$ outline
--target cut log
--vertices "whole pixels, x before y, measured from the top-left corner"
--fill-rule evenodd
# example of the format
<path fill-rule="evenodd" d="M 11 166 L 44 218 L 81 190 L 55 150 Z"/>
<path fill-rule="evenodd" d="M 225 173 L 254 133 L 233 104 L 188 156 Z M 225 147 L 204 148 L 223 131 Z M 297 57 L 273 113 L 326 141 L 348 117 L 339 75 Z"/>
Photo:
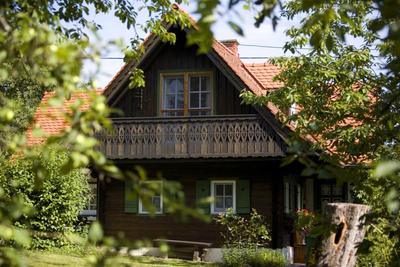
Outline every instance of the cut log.
<path fill-rule="evenodd" d="M 357 257 L 356 254 L 358 245 L 363 241 L 365 233 L 365 215 L 369 212 L 370 207 L 365 205 L 346 203 L 328 203 L 326 209 L 326 217 L 330 222 L 333 231 L 327 238 L 322 240 L 321 246 L 319 250 L 319 254 L 317 258 L 317 266 L 341 267 L 343 266 L 350 267 L 355 266 Z"/>

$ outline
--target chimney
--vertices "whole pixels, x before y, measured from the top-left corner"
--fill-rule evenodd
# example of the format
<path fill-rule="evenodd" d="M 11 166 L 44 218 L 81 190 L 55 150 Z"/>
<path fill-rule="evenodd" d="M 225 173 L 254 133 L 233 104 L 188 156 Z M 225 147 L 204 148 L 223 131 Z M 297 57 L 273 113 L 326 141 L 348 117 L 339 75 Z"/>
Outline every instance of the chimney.
<path fill-rule="evenodd" d="M 239 43 L 238 42 L 236 39 L 232 39 L 228 40 L 221 40 L 220 42 L 230 50 L 235 56 L 239 57 L 238 48 Z"/>

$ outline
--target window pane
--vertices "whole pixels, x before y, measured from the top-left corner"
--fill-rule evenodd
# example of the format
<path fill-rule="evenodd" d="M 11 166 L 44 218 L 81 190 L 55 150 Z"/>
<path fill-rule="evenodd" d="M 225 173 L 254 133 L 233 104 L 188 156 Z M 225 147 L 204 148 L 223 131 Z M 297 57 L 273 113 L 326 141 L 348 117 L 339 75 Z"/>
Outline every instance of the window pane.
<path fill-rule="evenodd" d="M 158 213 L 159 212 L 161 211 L 161 200 L 160 196 L 154 196 L 152 199 L 152 203 Z"/>
<path fill-rule="evenodd" d="M 166 94 L 175 94 L 176 92 L 175 79 L 167 78 L 165 81 L 165 86 L 164 90 Z"/>
<path fill-rule="evenodd" d="M 190 91 L 199 91 L 199 77 L 191 77 L 190 80 Z"/>
<path fill-rule="evenodd" d="M 224 185 L 222 184 L 216 184 L 215 186 L 215 190 L 216 194 L 214 195 L 219 196 L 223 196 L 224 194 Z"/>
<path fill-rule="evenodd" d="M 190 108 L 198 108 L 200 107 L 199 102 L 199 94 L 197 93 L 191 93 L 190 96 Z"/>
<path fill-rule="evenodd" d="M 164 103 L 164 108 L 167 109 L 175 109 L 175 95 L 166 95 Z"/>
<path fill-rule="evenodd" d="M 202 108 L 206 107 L 210 107 L 210 93 L 202 93 L 201 96 L 201 106 Z"/>
<path fill-rule="evenodd" d="M 177 97 L 177 107 L 175 108 L 179 109 L 183 109 L 184 107 L 184 95 L 182 94 L 178 94 Z"/>
<path fill-rule="evenodd" d="M 220 209 L 218 210 L 224 209 L 224 198 L 222 197 L 215 197 L 215 209 Z"/>
<path fill-rule="evenodd" d="M 184 85 L 183 76 L 177 76 L 175 77 L 165 77 L 164 83 L 163 94 L 163 109 L 183 109 L 184 105 L 184 90 L 183 83 Z M 167 115 L 172 116 L 172 113 Z"/>
<path fill-rule="evenodd" d="M 225 197 L 225 207 L 226 209 L 231 208 L 233 208 L 233 198 L 231 197 Z"/>
<path fill-rule="evenodd" d="M 342 195 L 343 192 L 341 191 L 343 191 L 342 188 L 336 185 L 333 185 L 332 188 L 332 195 L 339 196 L 337 195 Z"/>
<path fill-rule="evenodd" d="M 226 184 L 225 187 L 225 196 L 232 196 L 233 194 L 232 195 L 233 191 L 233 187 L 232 184 Z"/>
<path fill-rule="evenodd" d="M 201 77 L 201 91 L 209 91 L 210 89 L 210 78 L 208 77 Z"/>

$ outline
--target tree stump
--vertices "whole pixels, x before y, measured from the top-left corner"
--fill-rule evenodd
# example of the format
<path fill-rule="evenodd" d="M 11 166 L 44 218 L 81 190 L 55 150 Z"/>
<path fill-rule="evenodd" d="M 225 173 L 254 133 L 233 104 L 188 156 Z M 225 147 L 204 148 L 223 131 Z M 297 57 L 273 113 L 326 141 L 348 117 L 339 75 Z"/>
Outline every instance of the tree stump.
<path fill-rule="evenodd" d="M 364 225 L 365 219 L 365 215 L 369 212 L 370 207 L 365 205 L 346 203 L 328 203 L 326 209 L 326 218 L 329 220 L 333 230 L 328 238 L 322 240 L 321 246 L 319 252 L 317 263 L 318 266 L 341 267 L 351 267 L 355 266 L 357 257 L 356 254 L 358 244 L 362 242 L 365 234 L 365 229 Z"/>

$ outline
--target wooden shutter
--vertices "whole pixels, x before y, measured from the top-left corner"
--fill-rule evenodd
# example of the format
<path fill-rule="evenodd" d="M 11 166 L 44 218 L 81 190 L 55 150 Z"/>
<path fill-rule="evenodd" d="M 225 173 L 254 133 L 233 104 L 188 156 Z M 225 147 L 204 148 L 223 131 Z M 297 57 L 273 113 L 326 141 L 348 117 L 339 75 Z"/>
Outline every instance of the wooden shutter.
<path fill-rule="evenodd" d="M 210 214 L 210 205 L 209 203 L 199 204 L 198 201 L 205 198 L 210 197 L 210 181 L 206 180 L 200 180 L 196 181 L 196 194 L 197 208 L 200 208 L 204 213 L 205 214 Z"/>
<path fill-rule="evenodd" d="M 165 198 L 165 194 L 163 190 L 162 194 L 163 204 L 163 213 L 170 213 L 172 212 L 170 208 L 166 203 L 164 200 Z M 174 205 L 178 200 L 178 192 L 176 192 L 169 196 L 170 200 L 174 202 Z M 166 182 L 169 183 L 167 182 L 173 183 L 179 183 L 179 181 L 175 180 L 170 180 Z M 183 188 L 182 189 L 183 191 Z"/>
<path fill-rule="evenodd" d="M 250 213 L 250 184 L 249 180 L 237 180 L 236 185 L 236 213 L 241 214 L 245 214 Z"/>
<path fill-rule="evenodd" d="M 125 181 L 125 185 L 124 204 L 124 209 L 125 213 L 137 213 L 138 211 L 138 198 L 137 193 L 132 190 L 132 181 Z"/>

